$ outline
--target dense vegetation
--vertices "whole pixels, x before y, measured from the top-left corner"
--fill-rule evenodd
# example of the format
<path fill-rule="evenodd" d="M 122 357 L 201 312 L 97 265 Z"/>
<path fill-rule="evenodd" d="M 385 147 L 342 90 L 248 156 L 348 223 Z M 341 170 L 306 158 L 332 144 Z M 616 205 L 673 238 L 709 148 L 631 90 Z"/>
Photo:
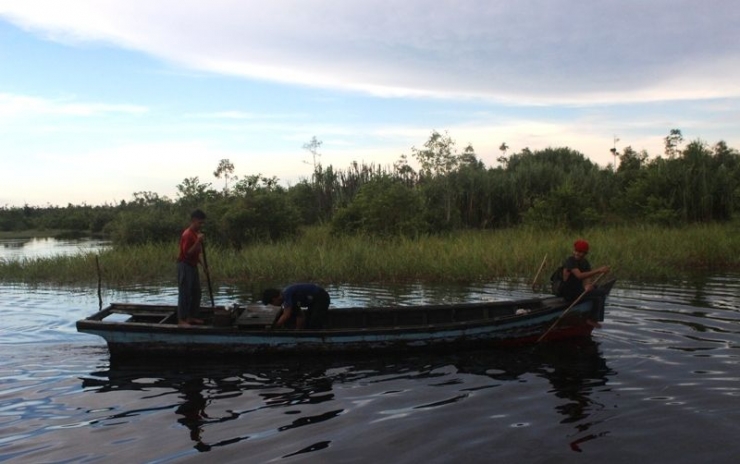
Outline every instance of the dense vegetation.
<path fill-rule="evenodd" d="M 333 235 L 327 226 L 313 226 L 295 239 L 273 243 L 245 246 L 238 250 L 228 247 L 214 246 L 209 249 L 208 259 L 214 286 L 226 283 L 259 285 L 268 282 L 315 281 L 325 283 L 409 282 L 463 282 L 514 279 L 531 284 L 546 255 L 547 261 L 537 283 L 544 284 L 552 271 L 572 250 L 573 234 L 566 230 L 540 230 L 532 228 L 514 228 L 460 231 L 443 235 L 427 235 L 414 238 L 358 235 Z M 593 247 L 588 259 L 595 265 L 609 264 L 615 277 L 624 285 L 629 281 L 669 282 L 679 286 L 687 279 L 704 279 L 708 273 L 737 272 L 740 268 L 740 234 L 729 233 L 733 225 L 715 223 L 668 228 L 660 226 L 615 226 L 581 231 Z M 117 285 L 131 283 L 172 285 L 175 277 L 176 238 L 165 244 L 146 244 L 106 249 L 98 255 L 104 283 Z M 87 255 L 29 259 L 21 261 L 0 261 L 0 280 L 70 284 L 94 284 L 97 277 L 96 255 Z"/>
<path fill-rule="evenodd" d="M 131 245 L 172 241 L 188 221 L 189 212 L 197 206 L 208 213 L 208 241 L 226 248 L 240 248 L 253 243 L 269 243 L 296 236 L 305 226 L 324 225 L 336 236 L 357 234 L 376 237 L 418 237 L 458 230 L 501 229 L 523 225 L 541 229 L 578 231 L 588 228 L 626 224 L 673 226 L 729 221 L 740 206 L 740 154 L 721 141 L 712 146 L 697 140 L 684 145 L 680 131 L 674 129 L 665 139 L 665 153 L 655 158 L 627 147 L 618 155 L 619 167 L 600 167 L 570 148 L 552 148 L 536 151 L 525 150 L 507 156 L 507 146 L 502 143 L 498 167 L 486 168 L 470 145 L 460 153 L 450 135 L 433 132 L 423 147 L 410 149 L 419 169 L 412 168 L 404 154 L 392 167 L 352 164 L 344 170 L 315 164 L 311 178 L 289 187 L 280 186 L 278 179 L 257 174 L 239 178 L 231 161 L 222 159 L 213 175 L 224 182 L 220 190 L 194 176 L 177 185 L 178 199 L 172 200 L 152 192 L 134 192 L 132 200 L 115 205 L 91 206 L 87 205 L 0 207 L 0 231 L 61 230 L 109 235 L 116 244 Z M 304 147 L 316 157 L 321 143 L 315 139 Z"/>

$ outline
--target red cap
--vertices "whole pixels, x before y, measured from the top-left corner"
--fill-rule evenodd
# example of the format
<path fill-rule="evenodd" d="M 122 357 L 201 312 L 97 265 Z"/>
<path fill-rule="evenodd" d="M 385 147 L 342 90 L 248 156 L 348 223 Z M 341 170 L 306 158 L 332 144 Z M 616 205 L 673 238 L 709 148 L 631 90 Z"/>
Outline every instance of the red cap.
<path fill-rule="evenodd" d="M 574 241 L 574 249 L 576 252 L 580 252 L 585 253 L 589 251 L 589 245 L 587 241 L 581 239 Z"/>

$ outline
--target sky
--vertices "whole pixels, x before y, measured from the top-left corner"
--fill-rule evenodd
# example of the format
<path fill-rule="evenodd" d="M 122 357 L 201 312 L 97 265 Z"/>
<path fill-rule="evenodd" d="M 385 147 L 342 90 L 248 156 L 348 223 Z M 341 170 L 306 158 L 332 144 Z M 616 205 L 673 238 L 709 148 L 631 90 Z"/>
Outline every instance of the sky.
<path fill-rule="evenodd" d="M 142 191 L 177 200 L 177 185 L 189 177 L 222 189 L 224 181 L 213 176 L 221 159 L 231 160 L 239 177 L 257 174 L 277 178 L 287 187 L 311 176 L 314 160 L 305 146 L 315 137 L 321 144 L 317 161 L 343 170 L 353 162 L 389 166 L 404 154 L 412 160 L 412 149 L 422 147 L 434 131 L 449 134 L 460 153 L 470 144 L 486 167 L 497 167 L 503 142 L 509 153 L 569 146 L 603 167 L 615 162 L 610 148 L 644 150 L 653 158 L 663 155 L 664 139 L 672 129 L 680 129 L 686 141 L 701 140 L 710 146 L 722 140 L 735 149 L 740 148 L 740 45 L 737 35 L 740 13 L 736 0 L 433 0 L 208 0 L 64 0 L 0 0 L 0 207 L 117 204 Z"/>

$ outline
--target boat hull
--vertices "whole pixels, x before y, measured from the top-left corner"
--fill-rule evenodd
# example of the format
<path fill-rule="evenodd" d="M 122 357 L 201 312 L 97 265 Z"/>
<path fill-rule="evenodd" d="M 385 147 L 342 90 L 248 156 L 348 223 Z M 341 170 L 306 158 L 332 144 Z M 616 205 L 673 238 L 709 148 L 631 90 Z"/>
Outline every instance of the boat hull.
<path fill-rule="evenodd" d="M 107 322 L 101 313 L 77 322 L 78 331 L 99 336 L 106 340 L 111 356 L 148 356 L 171 355 L 179 356 L 222 355 L 244 356 L 274 354 L 302 354 L 344 352 L 399 351 L 426 349 L 456 349 L 467 347 L 524 345 L 539 342 L 541 338 L 548 341 L 577 337 L 588 337 L 603 318 L 603 306 L 609 288 L 573 304 L 551 298 L 481 304 L 450 306 L 448 311 L 457 311 L 450 321 L 403 324 L 399 315 L 386 326 L 372 326 L 367 316 L 359 309 L 331 310 L 340 316 L 339 311 L 355 311 L 354 315 L 362 316 L 366 327 L 341 327 L 322 330 L 272 330 L 264 317 L 252 325 L 238 325 L 231 320 L 202 326 L 180 327 L 173 323 L 149 322 Z M 428 320 L 438 313 L 425 308 L 400 308 L 406 314 L 415 315 L 414 311 L 428 311 L 424 315 Z M 387 309 L 368 314 L 389 316 L 395 310 Z M 489 315 L 478 319 L 471 317 L 463 317 L 472 313 Z"/>

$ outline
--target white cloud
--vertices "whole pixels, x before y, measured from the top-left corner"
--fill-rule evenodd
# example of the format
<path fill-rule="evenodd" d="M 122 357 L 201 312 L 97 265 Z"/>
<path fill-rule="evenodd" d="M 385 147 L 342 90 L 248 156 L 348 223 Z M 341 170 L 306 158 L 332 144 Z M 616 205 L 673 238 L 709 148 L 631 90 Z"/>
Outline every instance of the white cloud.
<path fill-rule="evenodd" d="M 25 27 L 66 42 L 101 41 L 140 51 L 199 70 L 321 87 L 349 89 L 384 96 L 424 96 L 486 99 L 531 104 L 644 101 L 740 96 L 740 47 L 736 37 L 736 25 L 740 20 L 740 10 L 734 0 L 699 2 L 692 0 L 621 1 L 532 0 L 521 2 L 394 0 L 367 0 L 354 2 L 279 0 L 264 2 L 234 0 L 149 2 L 73 0 L 64 1 L 0 0 L 0 14 Z"/>
<path fill-rule="evenodd" d="M 55 99 L 50 99 L 31 96 L 0 93 L 0 118 L 13 118 L 31 116 L 73 116 L 86 117 L 112 113 L 135 114 L 147 113 L 148 109 L 142 106 L 127 104 L 111 104 L 87 102 L 80 102 L 73 98 Z"/>
<path fill-rule="evenodd" d="M 182 117 L 189 118 L 206 120 L 210 119 L 215 120 L 232 120 L 241 121 L 239 120 L 255 121 L 288 120 L 306 116 L 306 114 L 296 113 L 279 114 L 273 113 L 264 113 L 250 112 L 235 110 L 224 110 L 224 111 L 193 113 L 187 113 Z"/>

